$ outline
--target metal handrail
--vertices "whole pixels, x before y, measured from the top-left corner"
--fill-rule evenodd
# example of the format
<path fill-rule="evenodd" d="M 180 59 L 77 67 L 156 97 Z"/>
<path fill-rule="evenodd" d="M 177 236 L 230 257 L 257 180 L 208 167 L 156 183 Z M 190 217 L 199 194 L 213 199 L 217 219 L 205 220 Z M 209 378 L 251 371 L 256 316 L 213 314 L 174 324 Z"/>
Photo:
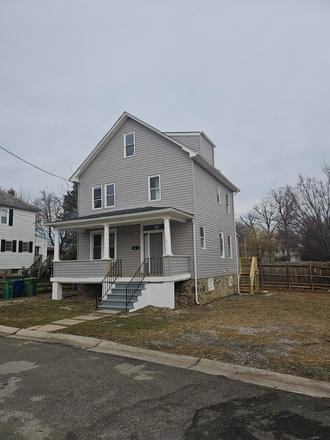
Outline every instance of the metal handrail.
<path fill-rule="evenodd" d="M 132 299 L 144 280 L 146 276 L 155 275 L 163 275 L 163 258 L 161 257 L 159 258 L 145 258 L 138 268 L 135 273 L 126 287 L 126 313 L 128 310 L 128 306 L 132 300 Z M 143 273 L 141 270 L 142 266 L 144 268 Z"/>
<path fill-rule="evenodd" d="M 149 258 L 145 258 L 138 268 L 128 284 L 127 283 L 126 290 L 126 313 L 128 310 L 128 306 L 135 294 L 138 289 L 147 275 L 149 275 L 149 270 L 147 272 L 141 273 L 141 268 L 145 266 L 147 262 L 149 262 Z M 133 283 L 137 283 L 137 286 L 133 285 Z M 148 269 L 149 269 L 149 264 L 147 265 Z"/>
<path fill-rule="evenodd" d="M 110 290 L 117 279 L 117 278 L 122 276 L 122 260 L 120 259 L 115 261 L 111 260 L 110 265 L 110 269 L 103 279 L 99 284 L 96 289 L 96 308 L 98 308 L 99 304 Z M 101 285 L 102 287 L 102 291 L 101 295 L 98 294 L 99 288 Z"/>

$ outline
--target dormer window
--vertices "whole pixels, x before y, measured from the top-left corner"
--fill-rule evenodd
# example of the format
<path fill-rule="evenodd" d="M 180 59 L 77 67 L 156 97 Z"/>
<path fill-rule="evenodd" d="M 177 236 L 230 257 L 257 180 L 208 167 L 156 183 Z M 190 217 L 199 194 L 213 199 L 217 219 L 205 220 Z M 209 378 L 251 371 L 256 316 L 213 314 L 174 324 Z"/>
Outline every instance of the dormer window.
<path fill-rule="evenodd" d="M 125 152 L 124 150 L 125 157 L 135 156 L 135 133 L 124 134 Z"/>
<path fill-rule="evenodd" d="M 101 186 L 98 186 L 93 188 L 93 209 L 98 209 L 102 208 L 102 190 Z"/>
<path fill-rule="evenodd" d="M 0 209 L 1 213 L 1 224 L 7 224 L 7 210 L 3 208 Z"/>

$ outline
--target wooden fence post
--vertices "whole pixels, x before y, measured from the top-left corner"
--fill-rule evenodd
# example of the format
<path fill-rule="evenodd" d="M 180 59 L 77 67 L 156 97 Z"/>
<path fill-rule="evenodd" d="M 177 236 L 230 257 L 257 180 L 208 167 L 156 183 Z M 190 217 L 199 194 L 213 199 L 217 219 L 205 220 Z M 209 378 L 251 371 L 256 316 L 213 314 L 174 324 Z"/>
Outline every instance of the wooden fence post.
<path fill-rule="evenodd" d="M 313 275 L 312 268 L 312 264 L 310 264 L 310 274 L 311 286 L 312 292 L 313 290 Z"/>
<path fill-rule="evenodd" d="M 287 271 L 288 283 L 288 287 L 290 290 L 291 286 L 290 279 L 290 275 L 289 264 L 287 264 Z"/>

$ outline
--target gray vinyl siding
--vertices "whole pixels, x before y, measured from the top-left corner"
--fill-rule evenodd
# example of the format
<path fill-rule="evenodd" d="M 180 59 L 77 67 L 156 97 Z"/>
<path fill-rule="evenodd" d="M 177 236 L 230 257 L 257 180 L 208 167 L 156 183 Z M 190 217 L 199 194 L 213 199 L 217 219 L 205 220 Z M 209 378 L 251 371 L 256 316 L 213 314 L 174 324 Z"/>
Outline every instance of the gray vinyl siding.
<path fill-rule="evenodd" d="M 195 212 L 198 273 L 198 278 L 210 277 L 224 275 L 228 275 L 236 273 L 236 256 L 235 237 L 234 222 L 232 204 L 233 197 L 232 192 L 206 171 L 198 164 L 194 163 Z M 220 258 L 220 232 L 224 232 L 225 259 Z M 200 228 L 202 225 L 205 229 L 205 235 L 206 249 L 201 249 L 200 238 Z M 233 259 L 228 259 L 228 235 L 232 236 L 232 245 Z M 231 207 L 230 214 L 226 213 L 225 193 L 229 194 Z M 217 186 L 221 187 L 221 205 L 217 201 Z"/>
<path fill-rule="evenodd" d="M 201 154 L 210 162 L 214 165 L 214 148 L 207 140 L 203 135 L 200 136 L 201 140 Z"/>
<path fill-rule="evenodd" d="M 201 153 L 201 149 L 200 140 L 201 137 L 200 134 L 190 135 L 183 134 L 181 135 L 175 135 L 169 134 L 169 137 L 181 143 L 187 147 L 198 153 Z"/>
<path fill-rule="evenodd" d="M 90 259 L 90 232 L 85 232 L 87 233 L 79 233 L 77 239 L 78 244 L 77 249 L 77 259 L 80 260 L 85 260 Z"/>
<path fill-rule="evenodd" d="M 175 255 L 183 255 L 189 256 L 189 271 L 194 277 L 194 260 L 193 237 L 193 225 L 191 220 L 186 223 L 171 222 L 171 231 L 172 253 Z"/>
<path fill-rule="evenodd" d="M 67 261 L 55 262 L 53 263 L 54 269 L 53 268 L 54 273 L 53 276 L 56 277 L 77 278 L 81 278 L 83 279 L 87 277 L 98 278 L 102 279 L 108 272 L 108 260 L 95 260 L 79 261 L 73 260 L 71 261 Z"/>
<path fill-rule="evenodd" d="M 112 211 L 149 206 L 166 207 L 173 207 L 189 213 L 192 213 L 193 201 L 191 183 L 192 176 L 191 172 L 192 168 L 188 153 L 175 144 L 133 120 L 129 118 L 125 123 L 87 168 L 80 178 L 78 202 L 79 206 L 78 210 L 80 216 Z M 148 202 L 148 176 L 160 175 L 161 181 L 161 201 Z M 124 158 L 124 133 L 135 132 L 135 156 Z M 104 208 L 104 184 L 115 183 L 115 206 L 111 208 Z M 102 209 L 92 210 L 92 186 L 102 186 Z"/>
<path fill-rule="evenodd" d="M 131 225 L 129 226 L 123 226 L 117 228 L 117 237 L 118 249 L 117 258 L 122 260 L 123 268 L 123 275 L 133 275 L 136 271 L 141 263 L 141 252 L 140 233 L 140 225 Z M 131 248 L 134 246 L 138 246 L 140 249 L 134 250 Z"/>

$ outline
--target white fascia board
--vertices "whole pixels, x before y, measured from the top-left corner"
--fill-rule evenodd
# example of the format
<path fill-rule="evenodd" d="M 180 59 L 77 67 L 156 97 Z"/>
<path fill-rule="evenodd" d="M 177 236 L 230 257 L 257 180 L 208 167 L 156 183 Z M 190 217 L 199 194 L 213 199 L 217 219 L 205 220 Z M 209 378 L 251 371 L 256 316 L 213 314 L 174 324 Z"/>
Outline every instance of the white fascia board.
<path fill-rule="evenodd" d="M 209 172 L 228 188 L 234 192 L 240 192 L 240 190 L 216 168 L 207 160 L 201 155 L 199 153 L 192 159 L 196 162 Z"/>
<path fill-rule="evenodd" d="M 126 121 L 128 118 L 128 113 L 124 112 L 121 116 L 109 131 L 105 135 L 96 146 L 85 160 L 76 171 L 69 179 L 72 182 L 79 182 L 79 178 L 80 174 L 84 171 L 104 147 L 116 133 Z"/>
<path fill-rule="evenodd" d="M 189 157 L 193 157 L 197 154 L 194 151 L 177 141 L 171 138 L 164 133 L 160 131 L 155 128 L 132 115 L 126 112 L 125 111 L 122 115 L 113 126 L 106 134 L 97 145 L 73 175 L 68 179 L 72 182 L 79 182 L 79 177 L 81 174 L 89 165 L 104 147 L 111 139 L 117 132 L 121 127 L 127 120 L 129 118 L 133 120 L 151 130 L 175 144 L 179 146 L 182 150 L 186 151 L 189 155 Z"/>
<path fill-rule="evenodd" d="M 81 219 L 76 219 L 68 221 L 63 221 L 51 223 L 45 223 L 44 226 L 50 226 L 56 229 L 71 230 L 75 231 L 104 225 L 105 224 L 109 224 L 113 226 L 118 226 L 132 224 L 163 219 L 161 218 L 167 217 L 171 220 L 173 220 L 184 223 L 189 219 L 193 218 L 193 215 L 179 211 L 173 208 L 168 208 L 150 212 L 140 213 L 135 213 L 120 215 L 97 217 L 99 218 Z"/>
<path fill-rule="evenodd" d="M 216 146 L 206 134 L 202 131 L 194 131 L 192 132 L 166 132 L 165 134 L 168 136 L 200 136 L 202 135 L 215 149 L 216 147 Z"/>

